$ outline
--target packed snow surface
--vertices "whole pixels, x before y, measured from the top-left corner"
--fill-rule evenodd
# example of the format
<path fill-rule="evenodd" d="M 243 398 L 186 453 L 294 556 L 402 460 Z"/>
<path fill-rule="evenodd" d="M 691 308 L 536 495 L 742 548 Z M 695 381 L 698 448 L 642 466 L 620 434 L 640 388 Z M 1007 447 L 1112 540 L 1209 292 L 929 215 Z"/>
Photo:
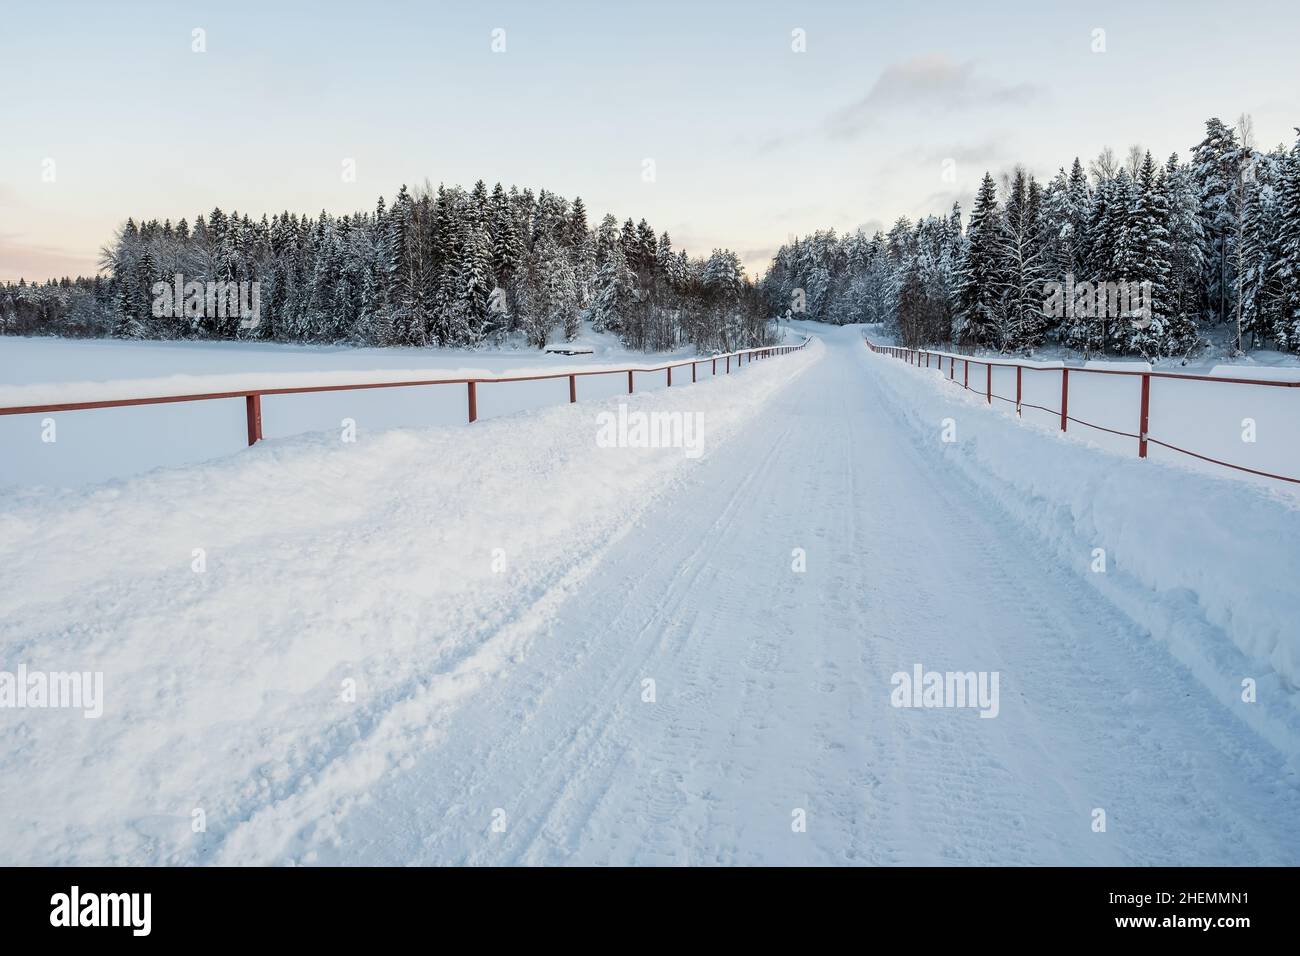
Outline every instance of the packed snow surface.
<path fill-rule="evenodd" d="M 938 376 L 868 352 L 857 329 L 821 329 L 809 349 L 683 388 L 584 400 L 466 424 L 361 429 L 354 444 L 332 431 L 279 439 L 211 460 L 81 489 L 28 491 L 0 501 L 0 667 L 104 672 L 104 713 L 94 720 L 70 710 L 0 710 L 0 863 L 835 863 L 1300 864 L 1296 632 L 1285 627 L 1300 546 L 1300 515 L 1288 500 L 1249 484 L 1114 454 L 991 410 Z M 597 416 L 627 410 L 703 415 L 703 451 L 601 446 Z M 997 709 L 894 707 L 896 675 L 917 669 L 999 675 Z M 956 422 L 956 442 L 940 440 L 945 418 Z M 1093 571 L 1096 547 L 1107 550 L 1106 571 Z"/>

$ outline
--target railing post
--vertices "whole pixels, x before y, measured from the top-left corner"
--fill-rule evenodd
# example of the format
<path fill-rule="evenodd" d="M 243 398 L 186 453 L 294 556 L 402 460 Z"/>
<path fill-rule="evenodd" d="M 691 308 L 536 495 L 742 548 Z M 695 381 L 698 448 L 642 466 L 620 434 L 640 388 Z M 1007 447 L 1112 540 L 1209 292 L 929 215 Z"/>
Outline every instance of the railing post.
<path fill-rule="evenodd" d="M 728 354 L 725 358 L 725 369 L 724 374 L 729 374 L 730 368 L 730 355 Z"/>
<path fill-rule="evenodd" d="M 472 380 L 467 382 L 468 404 L 468 419 L 469 423 L 475 422 L 477 418 L 476 382 Z"/>
<path fill-rule="evenodd" d="M 1150 392 L 1150 375 L 1145 373 L 1142 375 L 1140 409 L 1139 437 L 1139 458 L 1146 458 L 1148 449 L 1147 435 L 1148 431 Z"/>
<path fill-rule="evenodd" d="M 692 374 L 692 384 L 695 384 L 697 381 L 697 368 L 696 370 L 697 363 L 693 360 L 691 364 Z"/>
<path fill-rule="evenodd" d="M 986 363 L 986 394 L 987 404 L 991 404 L 991 370 L 992 366 L 991 363 Z"/>
<path fill-rule="evenodd" d="M 633 371 L 629 369 L 627 373 L 628 379 L 628 394 L 633 394 Z"/>
<path fill-rule="evenodd" d="M 963 362 L 964 368 L 964 388 L 968 390 L 969 388 L 969 360 L 964 358 Z"/>
<path fill-rule="evenodd" d="M 950 358 L 950 381 L 955 381 L 955 356 Z"/>
<path fill-rule="evenodd" d="M 672 383 L 672 367 L 670 364 L 667 368 L 667 387 L 671 387 Z"/>
<path fill-rule="evenodd" d="M 1060 428 L 1063 432 L 1067 430 L 1068 410 L 1068 368 L 1062 368 L 1061 413 Z"/>
<path fill-rule="evenodd" d="M 712 374 L 716 376 L 716 357 L 711 358 L 712 366 Z"/>
<path fill-rule="evenodd" d="M 576 403 L 576 375 L 570 374 L 569 377 L 569 399 L 570 403 Z"/>
<path fill-rule="evenodd" d="M 263 437 L 261 413 L 260 394 L 251 394 L 246 396 L 247 438 L 250 447 Z"/>
<path fill-rule="evenodd" d="M 1016 412 L 1019 417 L 1021 415 L 1022 393 L 1022 376 L 1023 366 L 1017 365 L 1016 368 Z"/>

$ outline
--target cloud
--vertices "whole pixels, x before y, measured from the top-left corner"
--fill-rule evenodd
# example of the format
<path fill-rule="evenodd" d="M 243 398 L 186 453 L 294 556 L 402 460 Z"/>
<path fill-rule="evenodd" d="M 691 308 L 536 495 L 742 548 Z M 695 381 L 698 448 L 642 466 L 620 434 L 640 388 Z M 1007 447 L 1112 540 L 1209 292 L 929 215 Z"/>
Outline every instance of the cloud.
<path fill-rule="evenodd" d="M 950 112 L 990 105 L 1018 105 L 1033 101 L 1041 92 L 1041 87 L 1028 83 L 1003 85 L 979 74 L 974 61 L 957 62 L 943 54 L 930 54 L 894 64 L 884 70 L 863 98 L 833 113 L 827 120 L 827 131 L 833 139 L 851 139 L 870 128 L 882 114 L 904 108 L 925 109 Z"/>
<path fill-rule="evenodd" d="M 983 142 L 955 145 L 944 147 L 917 148 L 901 155 L 900 159 L 907 158 L 922 163 L 939 164 L 948 158 L 960 164 L 983 165 L 995 164 L 1004 160 L 1007 155 L 1007 150 L 1001 141 L 988 140 Z"/>
<path fill-rule="evenodd" d="M 931 112 L 951 112 L 976 109 L 982 106 L 1006 106 L 1027 104 L 1041 96 L 1045 88 L 1031 83 L 1000 84 L 980 74 L 974 61 L 958 62 L 943 54 L 928 54 L 890 65 L 877 78 L 864 97 L 831 113 L 816 127 L 748 137 L 741 144 L 759 154 L 768 154 L 798 143 L 805 144 L 815 138 L 828 138 L 834 141 L 850 141 L 868 130 L 884 115 L 902 109 L 927 110 Z M 993 154 L 996 148 L 990 144 L 973 148 L 966 161 L 976 162 L 975 150 Z"/>

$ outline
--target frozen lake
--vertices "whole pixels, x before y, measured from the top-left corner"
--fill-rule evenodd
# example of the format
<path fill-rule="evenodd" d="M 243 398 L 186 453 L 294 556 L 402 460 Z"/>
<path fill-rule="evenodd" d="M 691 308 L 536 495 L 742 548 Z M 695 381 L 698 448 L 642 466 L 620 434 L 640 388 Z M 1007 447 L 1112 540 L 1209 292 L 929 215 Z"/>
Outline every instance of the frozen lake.
<path fill-rule="evenodd" d="M 592 349 L 592 354 L 569 356 L 545 354 L 535 349 L 460 350 L 360 348 L 249 343 L 159 342 L 0 337 L 0 407 L 150 395 L 184 394 L 357 381 L 545 373 L 701 359 L 700 373 L 712 372 L 709 360 L 688 347 L 669 353 L 641 353 L 624 349 L 613 336 L 587 333 L 572 345 Z M 0 488 L 73 487 L 228 455 L 247 446 L 244 400 L 234 399 L 0 417 Z M 382 429 L 465 423 L 468 414 L 465 385 L 441 385 L 263 397 L 263 434 L 266 439 L 341 429 L 350 418 L 359 436 Z M 568 381 L 562 380 L 478 385 L 478 418 L 484 419 L 568 401 Z M 626 375 L 581 376 L 576 383 L 579 401 L 627 393 Z M 666 387 L 664 372 L 634 373 L 634 389 L 641 391 Z M 54 441 L 48 441 L 47 419 L 54 419 Z M 689 369 L 683 369 L 674 382 L 689 381 Z"/>

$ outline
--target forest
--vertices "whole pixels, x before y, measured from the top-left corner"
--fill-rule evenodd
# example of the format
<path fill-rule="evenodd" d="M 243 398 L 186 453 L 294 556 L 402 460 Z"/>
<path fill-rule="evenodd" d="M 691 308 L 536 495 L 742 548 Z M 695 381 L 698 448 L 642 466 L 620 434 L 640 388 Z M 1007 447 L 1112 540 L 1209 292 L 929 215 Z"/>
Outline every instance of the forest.
<path fill-rule="evenodd" d="M 582 200 L 497 184 L 490 192 L 481 180 L 472 187 L 402 187 L 389 204 L 381 196 L 374 210 L 335 217 L 324 211 L 315 217 L 286 212 L 258 219 L 217 208 L 190 221 L 128 220 L 102 251 L 99 276 L 0 284 L 0 330 L 8 334 L 145 339 L 232 339 L 387 346 L 472 347 L 513 337 L 535 347 L 576 335 L 585 319 L 595 331 L 614 332 L 631 348 L 657 352 L 691 343 L 701 350 L 728 350 L 770 343 L 775 330 L 736 253 L 717 249 L 704 259 L 674 249 L 669 233 L 607 215 L 592 229 Z M 256 284 L 257 321 L 247 322 L 221 308 L 177 309 L 169 294 L 179 275 L 185 283 Z"/>
<path fill-rule="evenodd" d="M 1044 184 L 1019 166 L 999 180 L 985 173 L 964 229 L 960 207 L 913 222 L 902 217 L 885 233 L 820 231 L 782 246 L 759 287 L 769 311 L 835 323 L 878 322 L 891 326 L 907 345 L 951 345 L 1025 354 L 1051 344 L 1086 354 L 1130 354 L 1152 359 L 1187 357 L 1215 337 L 1237 352 L 1257 347 L 1300 352 L 1300 141 L 1263 152 L 1253 147 L 1252 123 L 1244 115 L 1233 128 L 1214 118 L 1185 163 L 1175 154 L 1162 163 L 1140 147 L 1132 147 L 1122 161 L 1107 149 L 1085 168 L 1078 158 Z M 1114 298 L 1099 295 L 1103 285 L 1142 288 L 1141 307 L 1114 309 Z M 1063 286 L 1073 297 L 1060 308 Z"/>
<path fill-rule="evenodd" d="M 1187 358 L 1217 339 L 1236 353 L 1259 347 L 1300 353 L 1300 143 L 1257 150 L 1249 116 L 1232 126 L 1212 118 L 1185 162 L 1175 153 L 1162 162 L 1136 145 L 1121 160 L 1108 148 L 1086 166 L 1078 157 L 1044 184 L 1020 165 L 996 179 L 986 171 L 965 224 L 958 205 L 945 214 L 900 219 L 885 233 L 818 231 L 781 246 L 763 278 L 752 282 L 735 252 L 725 249 L 694 259 L 646 223 L 606 216 L 592 228 L 582 199 L 514 187 L 405 186 L 372 211 L 314 217 L 285 212 L 258 219 L 217 208 L 190 221 L 127 220 L 103 250 L 99 276 L 0 284 L 0 330 L 8 334 L 171 339 L 237 339 L 389 346 L 472 347 L 513 338 L 534 347 L 576 336 L 584 323 L 616 334 L 630 348 L 656 352 L 691 344 L 701 350 L 728 350 L 770 343 L 779 318 L 798 317 L 833 323 L 884 322 L 908 345 L 948 345 L 1028 354 L 1051 344 L 1086 354 L 1135 354 L 1153 360 Z M 259 318 L 251 324 L 221 309 L 159 307 L 159 289 L 170 289 L 177 276 L 194 282 L 256 283 Z"/>

